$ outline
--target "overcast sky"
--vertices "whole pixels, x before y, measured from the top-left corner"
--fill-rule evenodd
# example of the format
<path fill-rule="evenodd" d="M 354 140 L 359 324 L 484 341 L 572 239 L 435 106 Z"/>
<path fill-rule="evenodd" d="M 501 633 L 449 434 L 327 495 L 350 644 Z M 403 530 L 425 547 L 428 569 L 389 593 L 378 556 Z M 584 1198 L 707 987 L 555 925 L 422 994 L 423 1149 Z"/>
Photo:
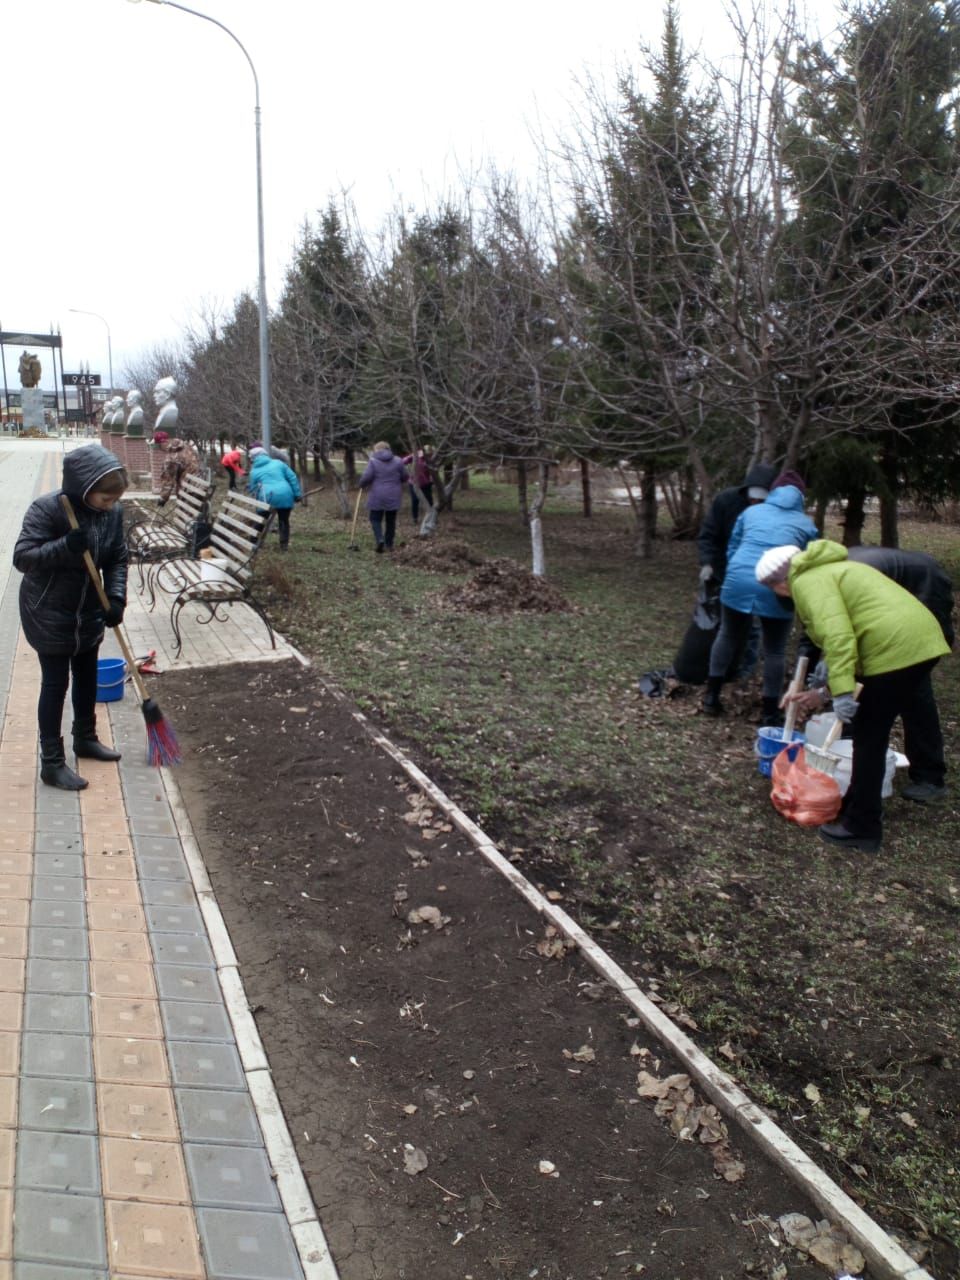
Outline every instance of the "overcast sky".
<path fill-rule="evenodd" d="M 86 361 L 108 381 L 106 329 L 97 319 L 70 314 L 69 307 L 98 312 L 110 323 L 116 383 L 126 359 L 146 347 L 175 338 L 206 301 L 228 306 L 242 289 L 255 290 L 257 273 L 253 79 L 239 48 L 217 27 L 167 6 L 126 0 L 5 0 L 0 9 L 6 189 L 0 207 L 0 318 L 4 330 L 43 332 L 60 327 L 68 372 Z M 489 163 L 532 177 L 538 153 L 530 131 L 562 132 L 580 98 L 575 84 L 588 76 L 609 81 L 616 66 L 634 65 L 640 43 L 659 39 L 662 6 L 633 0 L 486 0 L 481 6 L 450 0 L 339 0 L 196 0 L 190 5 L 226 23 L 245 45 L 257 68 L 261 91 L 268 294 L 275 301 L 299 227 L 341 189 L 347 189 L 365 226 L 376 229 L 397 199 L 418 207 Z M 717 0 L 680 0 L 685 42 L 718 59 L 732 44 Z M 823 28 L 832 27 L 832 0 L 811 0 Z M 6 351 L 8 379 L 15 386 L 18 351 Z M 50 360 L 41 352 L 44 387 L 52 387 Z"/>

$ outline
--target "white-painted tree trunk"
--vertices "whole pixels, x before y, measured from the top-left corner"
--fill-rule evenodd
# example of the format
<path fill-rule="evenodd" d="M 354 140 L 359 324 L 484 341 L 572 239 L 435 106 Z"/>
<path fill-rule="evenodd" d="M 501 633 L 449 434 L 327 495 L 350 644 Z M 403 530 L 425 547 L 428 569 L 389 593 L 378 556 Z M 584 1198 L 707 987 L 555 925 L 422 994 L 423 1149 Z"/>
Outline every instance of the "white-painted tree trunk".
<path fill-rule="evenodd" d="M 540 577 L 545 576 L 545 563 L 542 520 L 539 511 L 531 515 L 529 523 L 531 541 L 532 563 L 532 575 Z"/>

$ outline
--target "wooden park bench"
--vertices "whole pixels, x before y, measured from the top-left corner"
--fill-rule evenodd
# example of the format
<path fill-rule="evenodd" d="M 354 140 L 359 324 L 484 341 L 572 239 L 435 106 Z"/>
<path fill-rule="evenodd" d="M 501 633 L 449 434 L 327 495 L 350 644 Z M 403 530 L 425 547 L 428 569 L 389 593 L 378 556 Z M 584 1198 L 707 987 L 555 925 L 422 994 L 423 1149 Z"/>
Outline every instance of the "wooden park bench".
<path fill-rule="evenodd" d="M 181 556 L 195 556 L 198 550 L 197 539 L 200 528 L 209 522 L 210 502 L 214 489 L 214 481 L 189 474 L 184 479 L 172 510 L 158 509 L 151 519 L 134 522 L 127 531 L 127 542 L 130 559 L 138 565 L 141 591 L 145 585 L 144 569 L 146 565 Z"/>
<path fill-rule="evenodd" d="M 229 492 L 214 520 L 210 532 L 210 559 L 181 556 L 157 561 L 147 567 L 146 586 L 151 611 L 156 605 L 159 593 L 172 597 L 170 619 L 175 641 L 175 654 L 183 648 L 179 617 L 186 606 L 196 604 L 207 610 L 207 616 L 199 619 L 205 624 L 224 619 L 221 609 L 234 603 L 247 603 L 267 626 L 272 648 L 276 648 L 275 636 L 269 618 L 252 593 L 254 561 L 270 526 L 273 511 L 269 504 L 236 492 Z"/>

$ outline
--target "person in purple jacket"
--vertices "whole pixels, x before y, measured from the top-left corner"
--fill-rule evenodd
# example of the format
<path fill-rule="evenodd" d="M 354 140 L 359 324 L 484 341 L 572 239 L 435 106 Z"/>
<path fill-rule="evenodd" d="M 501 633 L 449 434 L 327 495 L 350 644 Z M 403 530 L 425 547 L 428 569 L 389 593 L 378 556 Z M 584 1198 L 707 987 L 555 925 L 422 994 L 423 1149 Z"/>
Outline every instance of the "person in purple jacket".
<path fill-rule="evenodd" d="M 393 548 L 396 528 L 397 514 L 401 507 L 404 487 L 408 482 L 408 474 L 401 459 L 394 455 L 389 444 L 382 441 L 374 444 L 372 455 L 359 482 L 360 488 L 367 491 L 367 511 L 376 542 L 376 551 L 380 553 Z"/>

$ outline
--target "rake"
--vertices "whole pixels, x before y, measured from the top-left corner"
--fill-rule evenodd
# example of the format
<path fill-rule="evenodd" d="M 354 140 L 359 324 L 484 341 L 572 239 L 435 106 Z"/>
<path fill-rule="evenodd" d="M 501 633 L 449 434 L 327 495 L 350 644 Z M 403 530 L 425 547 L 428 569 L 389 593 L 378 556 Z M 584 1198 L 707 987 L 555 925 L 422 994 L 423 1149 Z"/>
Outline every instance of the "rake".
<path fill-rule="evenodd" d="M 129 672 L 141 700 L 141 710 L 145 721 L 147 736 L 147 764 L 159 767 L 179 764 L 182 759 L 182 754 L 174 731 L 156 701 L 151 698 L 140 673 L 137 662 L 122 627 L 118 625 L 114 630 Z M 88 548 L 83 554 L 85 566 L 105 611 L 111 608 L 99 571 Z M 72 530 L 79 528 L 79 523 L 69 498 L 66 494 L 60 494 L 61 502 Z"/>

